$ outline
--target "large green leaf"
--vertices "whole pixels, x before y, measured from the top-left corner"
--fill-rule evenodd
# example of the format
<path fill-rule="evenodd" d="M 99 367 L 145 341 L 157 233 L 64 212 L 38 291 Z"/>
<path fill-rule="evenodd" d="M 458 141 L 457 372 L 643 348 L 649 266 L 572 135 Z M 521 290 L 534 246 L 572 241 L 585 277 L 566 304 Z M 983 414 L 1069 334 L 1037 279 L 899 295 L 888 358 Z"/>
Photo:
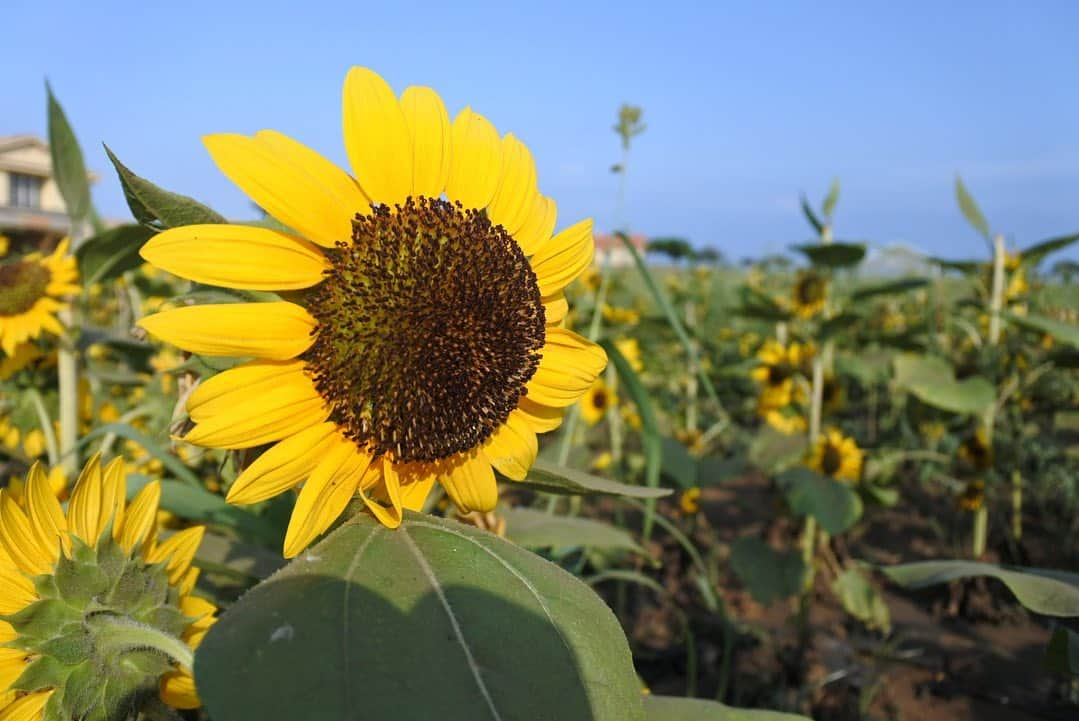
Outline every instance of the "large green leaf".
<path fill-rule="evenodd" d="M 895 583 L 912 588 L 918 588 L 943 583 L 962 578 L 987 576 L 999 579 L 1013 592 L 1020 603 L 1031 611 L 1046 615 L 1068 617 L 1079 617 L 1079 574 L 1036 568 L 1005 567 L 992 564 L 969 561 L 926 561 L 881 568 Z"/>
<path fill-rule="evenodd" d="M 115 227 L 88 239 L 77 248 L 76 254 L 80 275 L 86 287 L 115 278 L 127 271 L 140 266 L 143 262 L 139 255 L 139 249 L 153 235 L 153 231 L 143 226 L 131 224 Z"/>
<path fill-rule="evenodd" d="M 862 243 L 837 243 L 824 244 L 816 243 L 792 246 L 792 249 L 804 254 L 813 265 L 835 268 L 855 266 L 862 261 L 866 253 L 866 246 Z"/>
<path fill-rule="evenodd" d="M 500 719 L 506 721 L 643 721 L 643 705 L 627 642 L 614 615 L 590 588 L 557 566 L 490 533 L 443 519 L 408 512 L 400 528 L 389 530 L 365 514 L 354 517 L 283 570 L 247 594 L 216 623 L 196 653 L 195 672 L 200 696 L 210 716 L 217 721 L 338 721 L 342 719 L 395 719 L 402 721 Z"/>
<path fill-rule="evenodd" d="M 81 148 L 65 113 L 53 94 L 50 84 L 46 83 L 47 99 L 48 134 L 54 180 L 66 205 L 67 214 L 75 225 L 88 217 L 91 207 L 89 180 Z"/>
<path fill-rule="evenodd" d="M 956 198 L 962 213 L 968 221 L 987 241 L 990 237 L 990 232 L 988 224 L 985 218 L 977 204 L 966 188 L 960 177 L 957 174 L 955 185 Z"/>
<path fill-rule="evenodd" d="M 825 531 L 833 535 L 844 532 L 860 519 L 863 511 L 863 505 L 859 496 L 850 485 L 818 473 L 806 467 L 794 467 L 780 475 L 777 480 L 786 490 L 788 503 L 796 513 L 814 517 Z"/>
<path fill-rule="evenodd" d="M 1004 317 L 1010 322 L 1027 329 L 1051 335 L 1055 339 L 1079 349 L 1079 325 L 1064 322 L 1042 316 L 1031 314 L 1022 316 L 1004 312 Z"/>
<path fill-rule="evenodd" d="M 138 176 L 122 164 L 106 144 L 105 150 L 118 175 L 129 207 L 136 220 L 145 225 L 159 224 L 166 228 L 205 223 L 226 223 L 226 219 L 207 206 L 189 197 L 165 190 Z"/>
<path fill-rule="evenodd" d="M 610 495 L 640 498 L 659 498 L 672 494 L 671 489 L 630 485 L 624 484 L 580 471 L 540 460 L 536 460 L 524 481 L 513 482 L 513 484 L 527 487 L 543 492 L 567 495 Z"/>
<path fill-rule="evenodd" d="M 1021 262 L 1025 265 L 1035 266 L 1043 259 L 1050 254 L 1063 249 L 1079 241 L 1079 233 L 1053 238 L 1035 244 L 1023 250 L 1021 254 Z"/>
<path fill-rule="evenodd" d="M 207 523 L 234 530 L 243 537 L 277 547 L 283 539 L 282 529 L 277 528 L 262 517 L 255 515 L 243 507 L 228 504 L 222 497 L 206 490 L 183 482 L 166 480 L 161 482 L 161 507 L 183 518 Z"/>
<path fill-rule="evenodd" d="M 506 537 L 524 547 L 533 549 L 572 546 L 606 549 L 628 550 L 645 555 L 644 549 L 640 547 L 630 534 L 624 530 L 604 522 L 585 518 L 560 515 L 523 507 L 500 510 L 500 515 L 506 520 Z"/>
<path fill-rule="evenodd" d="M 801 458 L 805 453 L 808 446 L 808 440 L 806 434 L 802 433 L 786 434 L 767 425 L 763 425 L 751 443 L 749 450 L 749 459 L 756 465 L 767 472 L 772 473 Z"/>
<path fill-rule="evenodd" d="M 739 288 L 738 292 L 740 304 L 732 311 L 743 317 L 775 322 L 787 321 L 792 317 L 790 311 L 779 305 L 771 295 L 749 285 L 744 285 Z"/>
<path fill-rule="evenodd" d="M 647 695 L 644 700 L 646 721 L 810 721 L 807 717 L 768 710 L 735 708 L 704 699 Z"/>
<path fill-rule="evenodd" d="M 1055 672 L 1079 676 L 1079 633 L 1065 627 L 1060 627 L 1055 632 L 1046 651 L 1045 662 L 1046 668 Z"/>
<path fill-rule="evenodd" d="M 977 375 L 957 382 L 952 367 L 944 359 L 934 356 L 907 353 L 895 357 L 896 383 L 929 405 L 955 413 L 980 415 L 994 402 L 996 394 L 994 386 L 986 379 Z"/>
<path fill-rule="evenodd" d="M 804 585 L 807 569 L 800 553 L 796 550 L 778 551 L 757 537 L 743 537 L 736 540 L 731 547 L 730 563 L 732 568 L 757 602 L 767 606 L 776 601 L 794 596 L 800 592 Z"/>
<path fill-rule="evenodd" d="M 892 628 L 889 609 L 883 598 L 877 591 L 863 572 L 857 568 L 849 568 L 836 578 L 832 585 L 832 590 L 843 606 L 845 610 L 868 627 L 888 634 Z"/>
<path fill-rule="evenodd" d="M 927 286 L 930 282 L 925 278 L 912 277 L 897 280 L 887 281 L 864 285 L 855 289 L 851 295 L 852 300 L 857 301 L 865 300 L 882 295 L 891 295 L 906 292 Z"/>

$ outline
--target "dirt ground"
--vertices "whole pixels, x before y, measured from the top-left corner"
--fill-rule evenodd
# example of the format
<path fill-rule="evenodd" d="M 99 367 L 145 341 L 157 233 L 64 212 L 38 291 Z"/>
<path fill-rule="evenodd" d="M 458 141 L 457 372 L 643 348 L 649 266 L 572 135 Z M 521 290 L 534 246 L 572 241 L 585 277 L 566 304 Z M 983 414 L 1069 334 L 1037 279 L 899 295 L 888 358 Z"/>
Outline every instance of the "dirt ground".
<path fill-rule="evenodd" d="M 703 491 L 700 515 L 690 524 L 693 539 L 719 574 L 719 586 L 732 626 L 705 608 L 691 580 L 694 572 L 686 554 L 673 540 L 658 534 L 653 549 L 664 560 L 660 570 L 649 573 L 670 591 L 666 601 L 642 590 L 628 590 L 621 600 L 605 589 L 627 628 L 642 677 L 655 693 L 686 694 L 693 668 L 687 654 L 686 622 L 691 629 L 697 679 L 694 696 L 716 697 L 725 640 L 732 646 L 726 704 L 797 711 L 820 721 L 870 719 L 885 721 L 1010 721 L 1079 719 L 1070 682 L 1041 668 L 1052 620 L 1025 612 L 1001 583 L 986 578 L 908 592 L 879 576 L 875 579 L 892 614 L 891 634 L 869 631 L 845 613 L 828 589 L 827 573 L 819 573 L 807 614 L 808 638 L 801 638 L 796 601 L 780 601 L 764 608 L 750 597 L 726 563 L 730 544 L 739 537 L 755 535 L 779 548 L 791 546 L 799 529 L 778 512 L 781 497 L 763 477 L 751 475 Z M 900 504 L 892 508 L 870 508 L 856 530 L 831 545 L 840 563 L 863 561 L 876 564 L 968 557 L 969 517 L 954 509 L 952 501 L 913 484 L 903 489 Z M 1018 547 L 991 531 L 987 560 L 1070 570 L 1079 568 L 1079 546 L 1068 532 L 1049 510 L 1030 504 L 1023 544 Z"/>

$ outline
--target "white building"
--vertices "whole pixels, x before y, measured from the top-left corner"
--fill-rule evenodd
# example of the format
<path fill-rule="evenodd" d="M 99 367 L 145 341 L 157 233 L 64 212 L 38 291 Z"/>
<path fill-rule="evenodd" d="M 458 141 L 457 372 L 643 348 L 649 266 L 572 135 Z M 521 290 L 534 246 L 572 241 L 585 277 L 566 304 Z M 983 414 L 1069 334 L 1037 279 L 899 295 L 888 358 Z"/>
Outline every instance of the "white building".
<path fill-rule="evenodd" d="M 633 266 L 633 258 L 622 240 L 614 234 L 595 234 L 595 251 L 594 264 L 601 268 L 606 262 L 613 268 Z M 643 257 L 646 251 L 647 239 L 643 234 L 630 234 L 629 238 L 634 247 Z"/>
<path fill-rule="evenodd" d="M 69 226 L 65 203 L 52 176 L 51 159 L 48 143 L 32 135 L 0 136 L 0 234 L 7 236 L 12 247 L 28 249 L 51 249 L 59 239 L 68 234 Z"/>

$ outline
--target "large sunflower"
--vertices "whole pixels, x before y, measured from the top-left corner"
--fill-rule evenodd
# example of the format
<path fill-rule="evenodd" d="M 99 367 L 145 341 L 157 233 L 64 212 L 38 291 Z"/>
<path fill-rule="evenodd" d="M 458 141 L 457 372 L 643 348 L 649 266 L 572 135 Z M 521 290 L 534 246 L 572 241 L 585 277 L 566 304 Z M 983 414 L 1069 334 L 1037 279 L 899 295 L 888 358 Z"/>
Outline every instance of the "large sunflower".
<path fill-rule="evenodd" d="M 436 480 L 462 511 L 488 511 L 498 501 L 494 469 L 512 479 L 523 479 L 538 452 L 536 434 L 556 428 L 565 409 L 587 392 L 607 362 L 602 348 L 559 326 L 568 309 L 562 290 L 589 266 L 594 252 L 591 221 L 580 222 L 553 236 L 555 203 L 538 192 L 535 166 L 528 150 L 512 133 L 500 137 L 490 122 L 467 107 L 451 123 L 440 97 L 430 88 L 410 87 L 398 99 L 382 78 L 366 68 L 352 68 L 345 81 L 342 125 L 352 176 L 307 147 L 276 132 L 208 136 L 204 141 L 219 169 L 292 233 L 239 225 L 202 225 L 171 229 L 152 238 L 141 251 L 146 260 L 181 277 L 230 288 L 287 291 L 286 301 L 183 307 L 147 317 L 141 323 L 151 334 L 194 353 L 255 358 L 204 382 L 190 397 L 187 409 L 196 425 L 184 440 L 208 447 L 238 449 L 276 443 L 238 476 L 227 497 L 234 503 L 255 503 L 303 483 L 286 536 L 285 555 L 293 557 L 330 526 L 357 493 L 385 525 L 398 526 L 404 508 L 418 509 Z"/>
<path fill-rule="evenodd" d="M 67 254 L 69 242 L 65 237 L 50 256 L 34 253 L 0 265 L 0 348 L 6 356 L 14 356 L 20 343 L 38 337 L 44 330 L 59 335 L 64 331 L 55 314 L 66 306 L 62 296 L 79 292 L 75 259 Z"/>
<path fill-rule="evenodd" d="M 127 505 L 125 466 L 119 458 L 102 468 L 97 455 L 87 463 L 72 492 L 65 516 L 46 472 L 36 463 L 29 471 L 19 500 L 5 489 L 0 491 L 0 616 L 0 718 L 27 721 L 66 718 L 122 719 L 133 716 L 147 696 L 155 694 L 175 708 L 196 708 L 199 704 L 189 666 L 191 654 L 214 621 L 215 606 L 191 594 L 199 571 L 190 565 L 203 535 L 203 527 L 192 527 L 159 542 L 156 525 L 160 486 L 156 481 L 146 485 Z M 183 657 L 188 668 L 176 664 Z"/>

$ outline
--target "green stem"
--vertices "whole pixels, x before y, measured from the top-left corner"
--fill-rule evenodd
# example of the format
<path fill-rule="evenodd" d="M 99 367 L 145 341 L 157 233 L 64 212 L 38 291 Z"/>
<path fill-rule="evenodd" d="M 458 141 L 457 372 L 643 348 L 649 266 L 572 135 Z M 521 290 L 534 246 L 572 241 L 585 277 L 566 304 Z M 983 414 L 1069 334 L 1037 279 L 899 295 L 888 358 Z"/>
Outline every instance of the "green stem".
<path fill-rule="evenodd" d="M 107 613 L 101 613 L 88 618 L 88 623 L 94 630 L 97 643 L 103 651 L 110 651 L 118 653 L 135 649 L 153 649 L 167 656 L 189 672 L 193 669 L 193 650 L 180 639 L 151 626 L 134 621 L 128 618 Z"/>
<path fill-rule="evenodd" d="M 30 388 L 28 394 L 37 414 L 39 423 L 45 438 L 49 463 L 51 468 L 59 464 L 60 451 L 51 419 L 40 392 L 35 388 Z"/>
<path fill-rule="evenodd" d="M 69 478 L 74 478 L 79 471 L 78 438 L 78 366 L 74 339 L 66 332 L 59 345 L 58 352 L 58 367 L 60 438 L 60 460 Z M 61 322 L 69 332 L 72 326 L 72 312 L 68 310 L 59 313 Z"/>
<path fill-rule="evenodd" d="M 1017 468 L 1012 475 L 1012 535 L 1016 541 L 1021 540 L 1023 529 L 1022 515 L 1023 495 L 1023 482 L 1021 474 Z"/>

